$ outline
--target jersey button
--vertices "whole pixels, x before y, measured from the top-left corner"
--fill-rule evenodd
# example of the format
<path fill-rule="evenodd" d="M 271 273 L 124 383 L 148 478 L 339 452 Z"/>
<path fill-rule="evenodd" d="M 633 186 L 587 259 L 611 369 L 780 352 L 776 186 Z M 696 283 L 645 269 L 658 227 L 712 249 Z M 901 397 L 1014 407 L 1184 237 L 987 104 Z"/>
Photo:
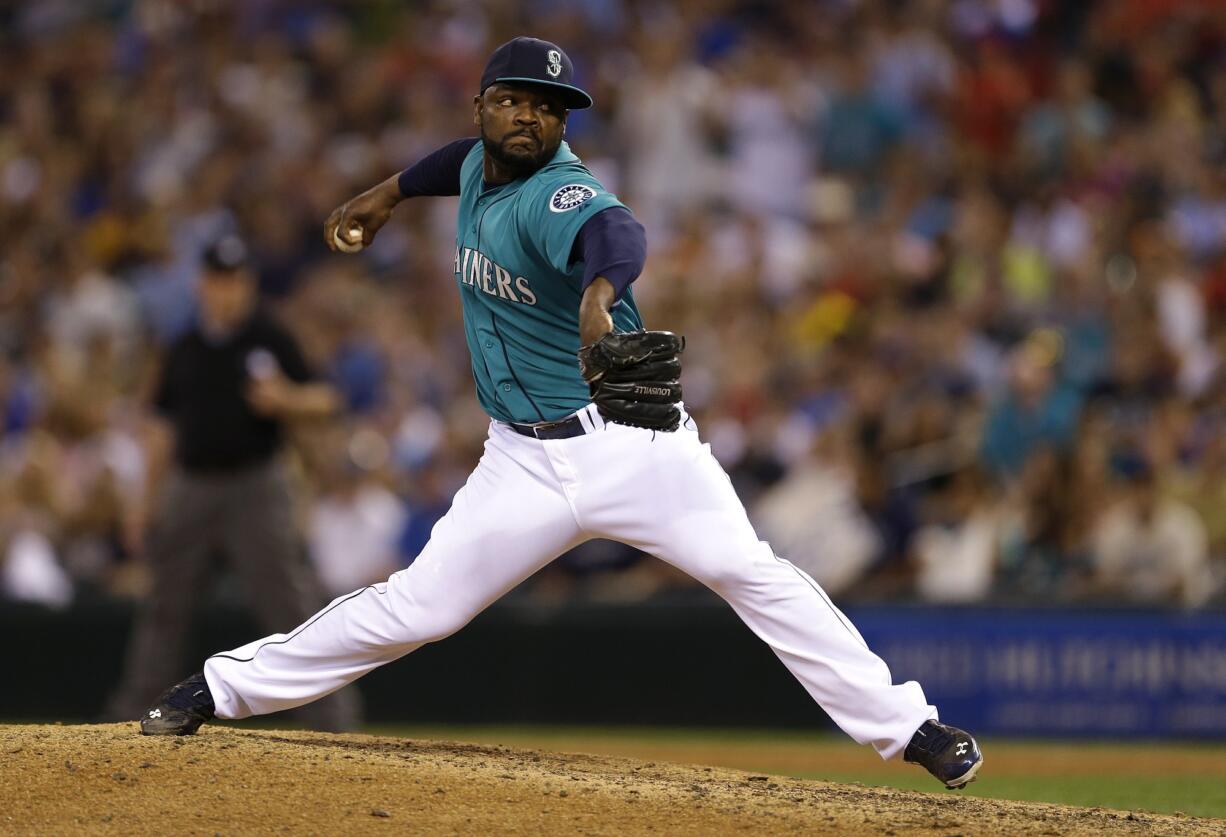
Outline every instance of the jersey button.
<path fill-rule="evenodd" d="M 484 345 L 488 349 L 494 348 L 493 347 L 493 341 L 487 340 Z"/>
<path fill-rule="evenodd" d="M 503 384 L 502 389 L 506 392 L 510 392 L 512 388 L 510 384 Z"/>

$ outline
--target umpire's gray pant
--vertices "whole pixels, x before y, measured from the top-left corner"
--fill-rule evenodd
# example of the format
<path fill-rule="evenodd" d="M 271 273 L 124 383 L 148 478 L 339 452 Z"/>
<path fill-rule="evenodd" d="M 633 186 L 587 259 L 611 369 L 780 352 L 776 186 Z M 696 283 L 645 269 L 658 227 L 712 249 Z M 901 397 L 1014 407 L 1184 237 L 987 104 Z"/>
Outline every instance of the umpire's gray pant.
<path fill-rule="evenodd" d="M 219 552 L 244 583 L 251 605 L 267 633 L 286 630 L 305 621 L 323 602 L 313 574 L 305 563 L 301 537 L 294 520 L 292 497 L 285 468 L 279 458 L 238 471 L 215 474 L 191 474 L 178 469 L 169 474 L 145 543 L 152 574 L 152 588 L 138 615 L 129 641 L 122 683 L 106 713 L 112 719 L 138 718 L 163 691 L 199 666 L 198 662 L 184 670 L 184 639 L 208 584 L 211 558 Z M 358 718 L 357 696 L 348 689 L 297 710 L 299 719 L 314 729 L 336 731 L 353 728 Z"/>

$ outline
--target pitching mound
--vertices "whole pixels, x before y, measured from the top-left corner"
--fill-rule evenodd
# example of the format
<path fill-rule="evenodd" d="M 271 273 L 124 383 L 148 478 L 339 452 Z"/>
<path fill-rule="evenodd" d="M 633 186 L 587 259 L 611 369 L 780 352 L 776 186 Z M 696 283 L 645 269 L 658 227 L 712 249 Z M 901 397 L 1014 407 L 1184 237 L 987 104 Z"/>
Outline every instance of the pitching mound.
<path fill-rule="evenodd" d="M 1222 835 L 1226 821 L 978 799 L 949 792 L 926 794 L 757 775 L 725 769 L 443 742 L 304 732 L 238 730 L 210 726 L 192 738 L 143 738 L 134 725 L 0 726 L 0 832 L 7 834 L 403 834 L 644 834 L 793 833 L 939 835 L 1004 833 L 1022 835 Z"/>

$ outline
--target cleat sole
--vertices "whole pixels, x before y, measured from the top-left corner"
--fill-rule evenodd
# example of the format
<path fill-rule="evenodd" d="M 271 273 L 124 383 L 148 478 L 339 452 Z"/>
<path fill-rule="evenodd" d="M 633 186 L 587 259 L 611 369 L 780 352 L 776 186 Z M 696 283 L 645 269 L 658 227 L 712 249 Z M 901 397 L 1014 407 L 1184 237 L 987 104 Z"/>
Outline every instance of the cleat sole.
<path fill-rule="evenodd" d="M 945 783 L 946 789 L 961 789 L 974 782 L 977 778 L 977 774 L 983 763 L 982 756 L 965 774 L 955 779 Z"/>

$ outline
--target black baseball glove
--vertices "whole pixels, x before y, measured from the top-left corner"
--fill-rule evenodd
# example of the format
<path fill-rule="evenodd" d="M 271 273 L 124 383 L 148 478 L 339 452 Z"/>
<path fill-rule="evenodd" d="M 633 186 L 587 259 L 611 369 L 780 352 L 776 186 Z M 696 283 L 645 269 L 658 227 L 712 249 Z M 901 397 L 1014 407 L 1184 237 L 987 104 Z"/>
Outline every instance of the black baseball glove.
<path fill-rule="evenodd" d="M 680 353 L 684 350 L 684 338 L 667 331 L 637 331 L 625 333 L 610 332 L 594 343 L 581 348 L 578 353 L 581 374 L 589 385 L 592 398 L 602 416 L 608 421 L 637 427 L 670 432 L 677 429 L 680 419 L 678 403 L 682 398 Z"/>

